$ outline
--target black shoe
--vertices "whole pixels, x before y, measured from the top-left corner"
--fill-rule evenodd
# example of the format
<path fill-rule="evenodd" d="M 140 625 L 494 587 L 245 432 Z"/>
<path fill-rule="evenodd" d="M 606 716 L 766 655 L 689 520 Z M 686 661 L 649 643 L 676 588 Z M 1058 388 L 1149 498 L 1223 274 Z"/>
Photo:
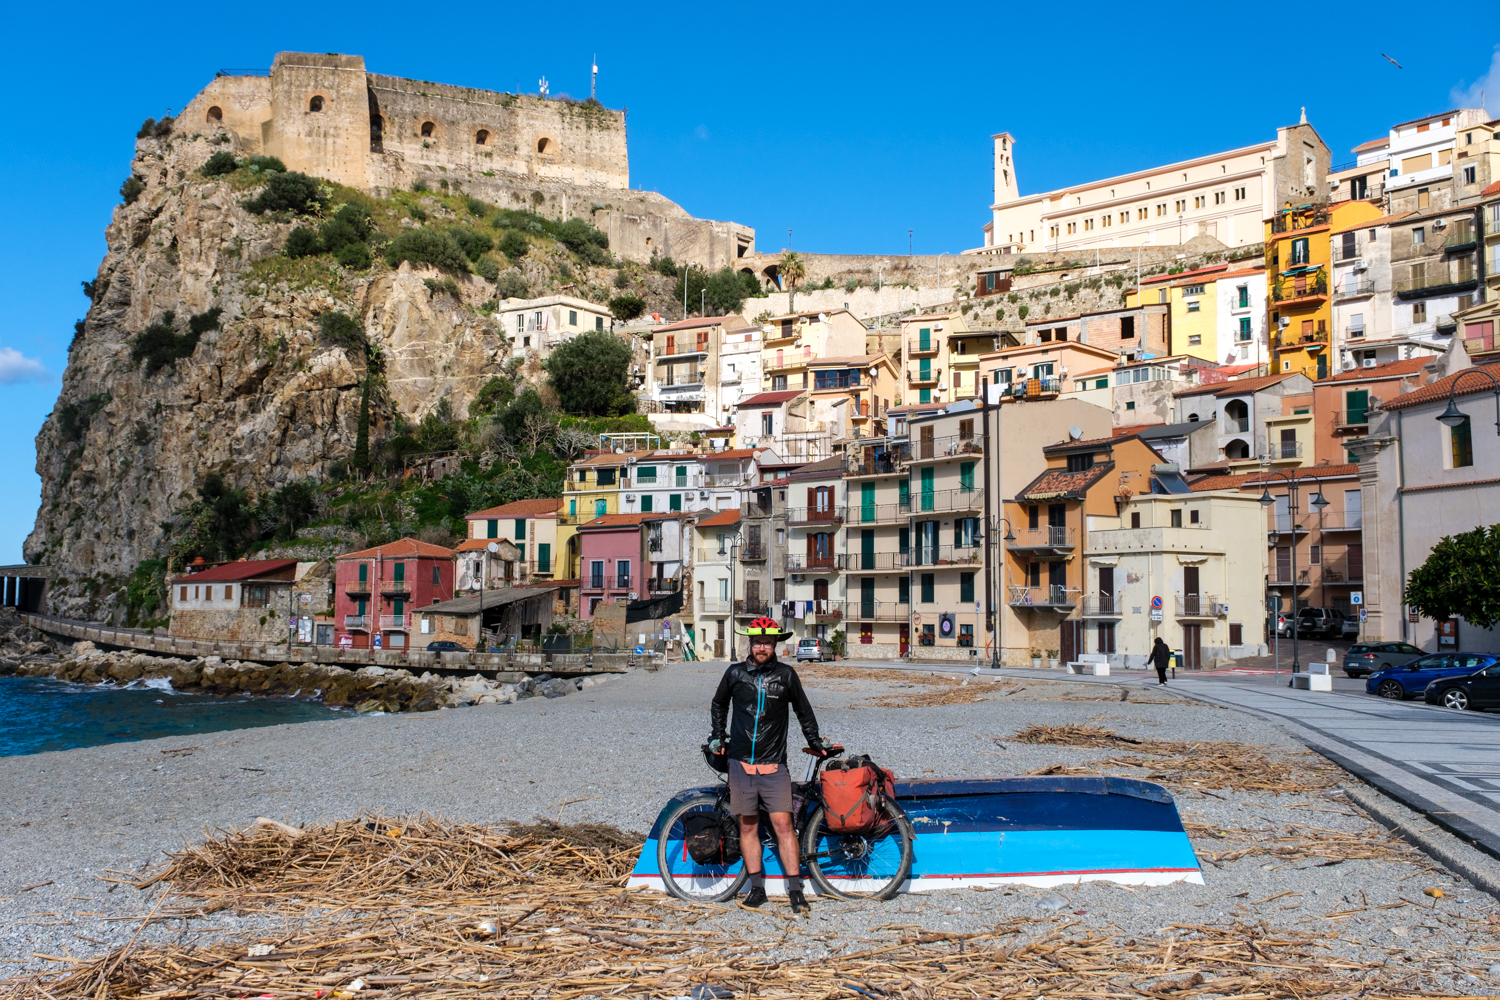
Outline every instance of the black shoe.
<path fill-rule="evenodd" d="M 767 896 L 763 886 L 752 886 L 751 890 L 742 901 L 742 905 L 754 908 L 759 907 L 767 902 Z"/>
<path fill-rule="evenodd" d="M 789 890 L 788 895 L 788 899 L 792 913 L 796 915 L 806 914 L 810 913 L 810 906 L 801 890 Z"/>

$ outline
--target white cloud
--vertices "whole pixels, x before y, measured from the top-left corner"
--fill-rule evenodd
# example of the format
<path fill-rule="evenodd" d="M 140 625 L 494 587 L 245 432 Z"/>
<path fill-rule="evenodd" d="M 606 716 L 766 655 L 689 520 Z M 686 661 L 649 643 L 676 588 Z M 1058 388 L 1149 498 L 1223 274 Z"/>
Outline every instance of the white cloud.
<path fill-rule="evenodd" d="M 1472 108 L 1485 107 L 1492 117 L 1500 117 L 1500 45 L 1496 45 L 1488 71 L 1467 87 L 1459 86 L 1452 89 L 1450 93 L 1450 101 L 1454 108 Z"/>
<path fill-rule="evenodd" d="M 0 385 L 14 384 L 24 382 L 41 382 L 51 380 L 52 374 L 37 360 L 26 357 L 17 350 L 7 347 L 0 347 Z"/>

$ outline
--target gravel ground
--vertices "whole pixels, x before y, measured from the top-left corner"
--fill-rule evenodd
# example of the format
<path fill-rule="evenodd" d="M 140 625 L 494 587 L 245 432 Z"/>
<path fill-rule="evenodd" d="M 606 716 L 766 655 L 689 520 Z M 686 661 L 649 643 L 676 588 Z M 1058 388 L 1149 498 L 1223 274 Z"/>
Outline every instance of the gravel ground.
<path fill-rule="evenodd" d="M 723 665 L 678 663 L 655 673 L 636 672 L 567 697 L 413 715 L 370 716 L 0 759 L 0 933 L 0 977 L 37 965 L 34 954 L 83 956 L 129 941 L 158 896 L 100 880 L 110 870 L 141 871 L 208 827 L 247 825 L 263 815 L 297 824 L 351 817 L 362 810 L 436 815 L 481 822 L 542 817 L 602 821 L 643 832 L 670 794 L 711 778 L 696 750 L 707 733 L 707 706 Z M 973 932 L 1015 915 L 1047 918 L 1034 932 L 1122 933 L 1145 942 L 1192 933 L 1177 925 L 1244 923 L 1319 936 L 1335 958 L 1385 961 L 1394 978 L 1411 974 L 1406 987 L 1493 994 L 1500 985 L 1500 954 L 1493 948 L 1500 912 L 1494 900 L 1420 856 L 1408 861 L 1279 862 L 1261 855 L 1203 868 L 1207 884 L 1144 888 L 1095 883 L 1059 890 L 1025 888 L 912 894 L 887 904 L 815 902 L 811 921 L 787 923 L 780 901 L 758 913 L 729 909 L 712 920 L 742 932 L 765 925 L 768 954 L 792 960 L 852 949 L 883 935 L 882 925 L 911 923 L 937 932 Z M 1018 775 L 1055 764 L 1081 765 L 1119 752 L 1017 743 L 1008 738 L 1029 724 L 1089 723 L 1134 738 L 1232 741 L 1299 755 L 1306 751 L 1272 724 L 1245 714 L 1131 687 L 1112 685 L 1041 681 L 972 682 L 979 699 L 899 708 L 871 703 L 944 701 L 955 693 L 915 678 L 893 681 L 856 678 L 853 669 L 803 671 L 823 732 L 857 752 L 868 752 L 903 776 Z M 1377 835 L 1383 832 L 1338 791 L 1279 795 L 1175 787 L 1183 820 L 1229 831 L 1258 831 L 1294 825 Z M 251 936 L 272 921 L 216 914 L 206 920 L 151 924 L 140 940 Z M 1223 852 L 1225 843 L 1203 839 L 1198 853 Z"/>

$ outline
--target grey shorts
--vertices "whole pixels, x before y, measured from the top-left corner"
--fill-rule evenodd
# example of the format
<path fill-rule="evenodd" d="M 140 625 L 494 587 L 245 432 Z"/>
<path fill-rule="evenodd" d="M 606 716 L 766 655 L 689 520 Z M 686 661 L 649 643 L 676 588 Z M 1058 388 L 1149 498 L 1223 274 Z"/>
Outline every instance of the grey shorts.
<path fill-rule="evenodd" d="M 790 813 L 793 808 L 792 790 L 788 766 L 782 763 L 774 774 L 751 774 L 746 772 L 738 760 L 730 760 L 728 778 L 730 793 L 730 811 L 737 816 L 755 815 L 761 805 L 769 813 Z"/>

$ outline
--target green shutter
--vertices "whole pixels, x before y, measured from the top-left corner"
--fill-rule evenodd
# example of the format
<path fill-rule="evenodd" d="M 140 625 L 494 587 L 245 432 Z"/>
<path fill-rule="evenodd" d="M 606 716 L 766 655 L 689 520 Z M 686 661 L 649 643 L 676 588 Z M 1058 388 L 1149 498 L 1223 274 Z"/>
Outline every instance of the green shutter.
<path fill-rule="evenodd" d="M 931 402 L 931 389 L 924 388 L 919 390 L 919 403 L 927 404 Z"/>
<path fill-rule="evenodd" d="M 550 543 L 539 543 L 537 547 L 537 560 L 539 573 L 550 573 L 550 551 L 551 547 Z"/>
<path fill-rule="evenodd" d="M 682 494 L 674 493 L 669 495 L 669 510 L 674 512 L 682 510 Z"/>
<path fill-rule="evenodd" d="M 396 562 L 394 565 L 394 580 L 397 582 L 403 582 L 405 578 L 405 572 L 406 564 L 403 562 Z"/>
<path fill-rule="evenodd" d="M 486 526 L 487 533 L 486 536 L 489 540 L 498 538 L 498 519 L 488 519 Z"/>
<path fill-rule="evenodd" d="M 870 523 L 876 521 L 875 484 L 871 482 L 861 483 L 861 520 L 866 523 Z"/>
<path fill-rule="evenodd" d="M 930 466 L 925 466 L 920 470 L 921 496 L 921 511 L 934 511 L 934 469 Z"/>
<path fill-rule="evenodd" d="M 368 576 L 369 564 L 365 563 L 360 563 L 358 567 L 359 573 L 359 581 L 363 584 L 368 582 Z"/>
<path fill-rule="evenodd" d="M 930 328 L 923 328 L 919 330 L 919 350 L 924 351 L 931 350 L 931 333 Z"/>
<path fill-rule="evenodd" d="M 1346 391 L 1346 424 L 1360 424 L 1366 422 L 1367 415 L 1369 394 L 1367 390 Z"/>
<path fill-rule="evenodd" d="M 653 512 L 653 496 L 649 494 L 643 494 L 641 498 L 641 504 L 640 508 L 641 512 L 646 513 Z"/>
<path fill-rule="evenodd" d="M 960 465 L 960 488 L 964 491 L 972 491 L 974 488 L 974 462 L 967 462 Z"/>
<path fill-rule="evenodd" d="M 527 521 L 524 519 L 515 519 L 515 534 L 514 539 L 518 541 L 523 540 L 527 537 Z"/>
<path fill-rule="evenodd" d="M 975 574 L 971 572 L 960 573 L 960 601 L 966 603 L 972 603 L 975 599 L 975 595 L 974 580 Z"/>

